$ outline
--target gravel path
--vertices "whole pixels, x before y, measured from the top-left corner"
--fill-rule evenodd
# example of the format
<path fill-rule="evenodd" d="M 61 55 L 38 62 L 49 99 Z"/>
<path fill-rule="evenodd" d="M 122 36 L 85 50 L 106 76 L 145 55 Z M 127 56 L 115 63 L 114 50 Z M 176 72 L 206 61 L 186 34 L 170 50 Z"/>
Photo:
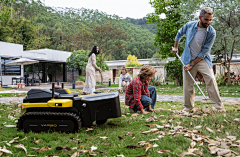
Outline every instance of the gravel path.
<path fill-rule="evenodd" d="M 182 102 L 184 101 L 183 96 L 173 95 L 159 95 L 157 96 L 157 100 L 158 102 L 169 101 L 182 101 Z M 0 103 L 10 104 L 13 103 L 22 103 L 24 98 L 25 97 L 1 97 L 0 99 Z M 239 105 L 240 105 L 240 98 L 225 97 L 221 97 L 222 100 L 224 104 Z M 202 101 L 203 97 L 201 96 L 196 96 L 195 101 Z M 123 102 L 125 101 L 125 96 L 121 94 L 120 97 L 120 101 Z"/>

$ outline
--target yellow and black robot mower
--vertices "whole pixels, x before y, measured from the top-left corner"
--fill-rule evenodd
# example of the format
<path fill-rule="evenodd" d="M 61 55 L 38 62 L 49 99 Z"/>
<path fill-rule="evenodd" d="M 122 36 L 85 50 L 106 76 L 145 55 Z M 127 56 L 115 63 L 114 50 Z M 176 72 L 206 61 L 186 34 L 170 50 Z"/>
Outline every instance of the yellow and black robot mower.
<path fill-rule="evenodd" d="M 52 90 L 48 89 L 32 89 L 28 92 L 26 97 L 21 105 L 21 115 L 17 123 L 18 131 L 22 130 L 26 132 L 31 131 L 38 132 L 51 130 L 55 131 L 66 132 L 77 132 L 83 127 L 90 127 L 95 120 L 97 125 L 104 124 L 108 118 L 114 118 L 121 117 L 121 113 L 119 97 L 119 92 L 104 93 L 82 96 L 75 95 L 70 93 L 70 90 L 63 88 L 63 83 L 61 89 L 55 89 L 53 82 L 52 86 Z"/>

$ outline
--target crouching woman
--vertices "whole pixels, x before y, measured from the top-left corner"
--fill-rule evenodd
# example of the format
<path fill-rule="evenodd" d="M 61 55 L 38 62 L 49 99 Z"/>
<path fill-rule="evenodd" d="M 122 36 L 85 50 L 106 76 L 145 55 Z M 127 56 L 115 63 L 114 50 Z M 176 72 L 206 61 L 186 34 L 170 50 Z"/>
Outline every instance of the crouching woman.
<path fill-rule="evenodd" d="M 143 114 L 147 114 L 146 110 L 147 111 L 152 112 L 156 112 L 154 110 L 155 103 L 156 105 L 156 100 L 157 96 L 156 89 L 154 86 L 149 86 L 149 82 L 152 80 L 154 75 L 155 75 L 156 71 L 154 68 L 149 65 L 143 65 L 145 66 L 141 67 L 138 77 L 134 78 L 130 84 L 128 85 L 125 96 L 125 104 L 130 107 L 129 108 L 130 112 L 137 112 L 139 109 Z"/>
<path fill-rule="evenodd" d="M 132 77 L 128 74 L 126 69 L 124 66 L 121 70 L 121 74 L 119 80 L 119 91 L 121 88 L 121 84 L 123 88 L 123 93 L 127 92 L 126 91 L 126 89 L 129 84 L 129 82 L 133 81 L 132 80 Z"/>

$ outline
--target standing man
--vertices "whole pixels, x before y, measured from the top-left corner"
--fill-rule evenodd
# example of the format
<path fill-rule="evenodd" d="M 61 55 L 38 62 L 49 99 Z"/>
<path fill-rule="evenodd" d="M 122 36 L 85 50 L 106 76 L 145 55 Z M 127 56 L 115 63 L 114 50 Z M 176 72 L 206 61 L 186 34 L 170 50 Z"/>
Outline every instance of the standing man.
<path fill-rule="evenodd" d="M 184 107 L 183 111 L 188 111 L 194 107 L 195 92 L 194 87 L 194 83 L 190 76 L 188 75 L 187 70 L 191 73 L 194 78 L 198 71 L 203 75 L 206 85 L 208 94 L 210 99 L 214 102 L 213 107 L 220 111 L 225 111 L 224 107 L 222 103 L 216 81 L 214 75 L 212 67 L 212 62 L 210 56 L 210 52 L 213 44 L 216 37 L 216 32 L 212 26 L 210 26 L 213 18 L 214 13 L 212 8 L 208 7 L 204 7 L 201 11 L 199 17 L 199 21 L 189 22 L 182 27 L 178 32 L 175 38 L 175 42 L 174 46 L 172 50 L 174 54 L 178 53 L 178 46 L 181 39 L 184 34 L 186 34 L 186 39 L 184 51 L 181 57 L 181 59 L 185 65 L 183 69 L 183 75 L 184 97 Z"/>

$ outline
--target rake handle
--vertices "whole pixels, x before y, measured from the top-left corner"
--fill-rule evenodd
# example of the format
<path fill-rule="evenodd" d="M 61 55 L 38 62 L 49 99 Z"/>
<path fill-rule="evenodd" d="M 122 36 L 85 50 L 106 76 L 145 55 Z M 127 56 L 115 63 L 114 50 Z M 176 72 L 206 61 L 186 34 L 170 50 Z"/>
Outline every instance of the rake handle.
<path fill-rule="evenodd" d="M 200 88 L 195 80 L 189 71 L 187 71 L 190 76 L 194 82 L 201 93 L 203 95 L 204 99 L 207 99 L 203 92 Z M 178 54 L 177 52 L 176 54 L 177 58 L 181 61 L 182 65 L 185 66 Z"/>

